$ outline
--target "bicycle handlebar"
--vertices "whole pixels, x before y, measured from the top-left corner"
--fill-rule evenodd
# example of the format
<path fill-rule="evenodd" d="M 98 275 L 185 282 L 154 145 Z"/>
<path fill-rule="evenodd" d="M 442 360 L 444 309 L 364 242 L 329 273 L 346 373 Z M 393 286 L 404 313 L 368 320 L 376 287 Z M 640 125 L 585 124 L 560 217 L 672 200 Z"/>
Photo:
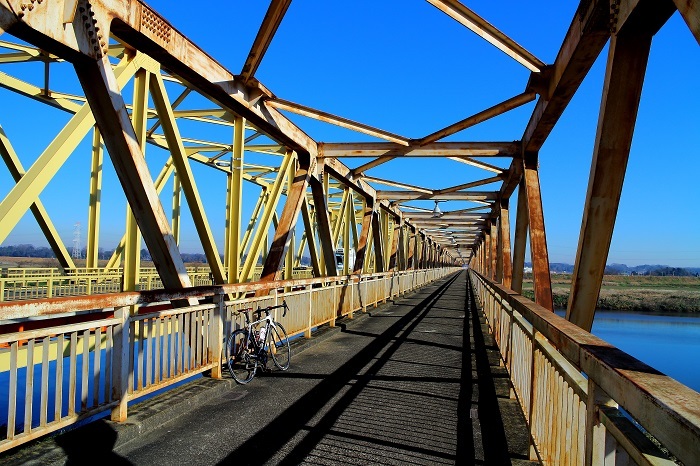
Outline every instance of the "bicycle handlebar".
<path fill-rule="evenodd" d="M 286 310 L 290 309 L 289 308 L 285 300 L 281 305 L 268 306 L 264 308 L 259 308 L 253 312 L 256 314 L 261 315 L 263 311 L 264 312 L 268 315 L 269 315 L 271 310 L 282 308 L 284 308 L 285 312 L 284 311 L 283 316 L 286 315 Z"/>

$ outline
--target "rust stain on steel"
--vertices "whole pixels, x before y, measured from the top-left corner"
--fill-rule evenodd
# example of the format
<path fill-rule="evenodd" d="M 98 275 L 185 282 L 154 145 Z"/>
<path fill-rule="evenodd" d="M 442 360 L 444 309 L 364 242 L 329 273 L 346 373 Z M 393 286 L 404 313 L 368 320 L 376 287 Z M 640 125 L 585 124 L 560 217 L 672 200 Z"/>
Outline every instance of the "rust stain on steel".
<path fill-rule="evenodd" d="M 625 408 L 648 430 L 655 425 L 665 426 L 665 430 L 658 428 L 651 432 L 674 453 L 688 452 L 700 439 L 700 397 L 696 391 L 665 375 L 599 338 L 527 299 L 487 279 L 479 273 L 472 271 L 494 291 L 532 324 L 535 330 L 550 340 L 565 357 Z"/>

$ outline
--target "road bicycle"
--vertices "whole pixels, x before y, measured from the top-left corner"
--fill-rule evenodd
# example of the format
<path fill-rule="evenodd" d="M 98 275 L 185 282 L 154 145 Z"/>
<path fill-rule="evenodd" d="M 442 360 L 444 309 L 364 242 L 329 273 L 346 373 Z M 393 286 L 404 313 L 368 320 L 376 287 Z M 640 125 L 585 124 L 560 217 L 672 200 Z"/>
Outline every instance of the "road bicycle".
<path fill-rule="evenodd" d="M 245 317 L 245 327 L 233 331 L 227 339 L 226 350 L 226 362 L 231 375 L 239 384 L 246 384 L 252 380 L 258 369 L 267 370 L 267 364 L 270 357 L 277 368 L 283 371 L 289 369 L 291 353 L 289 340 L 286 331 L 280 323 L 275 321 L 270 312 L 275 309 L 284 309 L 284 316 L 289 308 L 284 300 L 281 305 L 271 306 L 257 309 L 252 313 L 258 315 L 258 320 L 251 321 L 249 314 L 252 308 L 241 310 Z M 260 318 L 264 311 L 266 317 Z"/>

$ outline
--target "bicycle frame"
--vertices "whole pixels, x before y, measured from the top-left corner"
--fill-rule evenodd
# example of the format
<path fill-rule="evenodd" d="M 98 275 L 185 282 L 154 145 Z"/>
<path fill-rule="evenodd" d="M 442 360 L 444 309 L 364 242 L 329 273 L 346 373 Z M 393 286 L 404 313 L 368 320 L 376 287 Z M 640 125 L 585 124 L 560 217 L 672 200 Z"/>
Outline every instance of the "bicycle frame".
<path fill-rule="evenodd" d="M 270 329 L 276 329 L 274 318 L 269 311 L 280 308 L 289 309 L 284 301 L 282 305 L 270 306 L 264 308 L 260 308 L 252 312 L 260 314 L 266 312 L 266 317 L 251 322 L 249 315 L 250 308 L 243 310 L 246 322 L 245 326 L 248 334 L 248 340 L 246 343 L 246 347 L 252 346 L 252 356 L 261 361 L 265 366 L 267 362 L 266 351 L 270 337 Z M 260 341 L 258 337 L 259 333 L 264 327 L 265 331 L 264 336 L 264 341 Z M 258 324 L 265 323 L 262 327 Z M 264 352 L 266 357 L 261 357 Z M 270 351 L 275 351 L 272 347 Z"/>

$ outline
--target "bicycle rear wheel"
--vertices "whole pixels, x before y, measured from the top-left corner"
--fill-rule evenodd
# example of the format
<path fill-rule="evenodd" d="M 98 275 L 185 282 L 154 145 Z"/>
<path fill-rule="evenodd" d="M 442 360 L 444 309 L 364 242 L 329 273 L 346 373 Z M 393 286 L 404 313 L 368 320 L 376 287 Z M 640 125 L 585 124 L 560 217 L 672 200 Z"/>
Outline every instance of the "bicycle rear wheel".
<path fill-rule="evenodd" d="M 257 367 L 257 358 L 251 355 L 249 348 L 249 332 L 245 329 L 238 329 L 231 333 L 227 341 L 226 350 L 226 354 L 227 366 L 232 377 L 240 384 L 245 384 L 251 381 L 255 374 Z"/>
<path fill-rule="evenodd" d="M 283 326 L 275 321 L 274 327 L 270 326 L 270 347 L 269 349 L 274 363 L 276 367 L 283 371 L 289 369 L 291 353 L 289 340 L 286 332 Z"/>

